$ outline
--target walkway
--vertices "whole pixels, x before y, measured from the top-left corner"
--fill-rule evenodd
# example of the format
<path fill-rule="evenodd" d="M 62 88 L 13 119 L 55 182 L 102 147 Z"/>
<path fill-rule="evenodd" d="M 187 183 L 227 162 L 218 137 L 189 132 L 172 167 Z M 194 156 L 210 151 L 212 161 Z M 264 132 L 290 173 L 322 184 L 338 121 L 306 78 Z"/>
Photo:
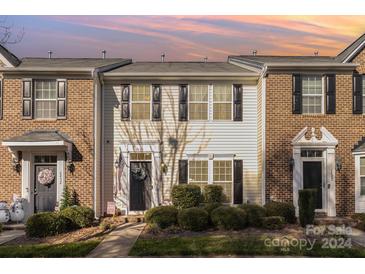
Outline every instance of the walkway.
<path fill-rule="evenodd" d="M 23 230 L 4 230 L 4 231 L 0 233 L 0 245 L 5 244 L 5 243 L 17 238 L 21 236 L 25 235 L 25 231 Z"/>
<path fill-rule="evenodd" d="M 359 245 L 363 247 L 365 247 L 365 232 L 355 228 L 352 228 L 352 233 L 351 238 L 352 242 Z"/>
<path fill-rule="evenodd" d="M 138 238 L 143 229 L 145 225 L 144 223 L 129 223 L 121 225 L 114 230 L 108 235 L 106 237 L 87 257 L 92 258 L 114 258 L 127 257 L 130 250 Z"/>

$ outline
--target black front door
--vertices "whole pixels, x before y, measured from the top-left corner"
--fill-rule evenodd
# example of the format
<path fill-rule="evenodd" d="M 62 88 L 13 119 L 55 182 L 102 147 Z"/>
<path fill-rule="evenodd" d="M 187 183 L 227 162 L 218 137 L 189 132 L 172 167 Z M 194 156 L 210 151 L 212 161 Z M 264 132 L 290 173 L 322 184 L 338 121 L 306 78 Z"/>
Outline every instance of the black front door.
<path fill-rule="evenodd" d="M 130 165 L 130 210 L 135 211 L 141 211 L 149 209 L 151 204 L 151 162 L 131 162 Z"/>
<path fill-rule="evenodd" d="M 317 203 L 316 207 L 317 209 L 321 209 L 323 208 L 322 201 L 322 162 L 314 161 L 306 161 L 308 162 L 303 162 L 303 185 L 304 189 L 310 188 L 315 189 L 317 189 Z"/>
<path fill-rule="evenodd" d="M 55 209 L 57 198 L 57 169 L 56 165 L 35 165 L 35 173 L 34 196 L 34 212 L 54 211 Z"/>

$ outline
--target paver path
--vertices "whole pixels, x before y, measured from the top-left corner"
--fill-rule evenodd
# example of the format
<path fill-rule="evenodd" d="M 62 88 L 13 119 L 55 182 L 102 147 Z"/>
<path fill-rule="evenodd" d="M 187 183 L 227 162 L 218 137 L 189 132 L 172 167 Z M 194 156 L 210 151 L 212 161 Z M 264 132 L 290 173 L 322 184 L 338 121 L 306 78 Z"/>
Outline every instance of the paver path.
<path fill-rule="evenodd" d="M 145 223 L 128 223 L 122 225 L 118 227 L 107 236 L 87 257 L 92 258 L 110 258 L 127 257 L 130 250 L 133 246 L 145 226 Z"/>
<path fill-rule="evenodd" d="M 354 243 L 355 243 L 362 246 L 363 247 L 365 247 L 365 232 L 355 228 L 352 228 L 352 233 L 351 238 L 353 242 Z"/>
<path fill-rule="evenodd" d="M 0 245 L 5 244 L 5 243 L 17 238 L 21 236 L 25 235 L 25 231 L 23 230 L 4 230 L 4 231 L 0 233 Z"/>

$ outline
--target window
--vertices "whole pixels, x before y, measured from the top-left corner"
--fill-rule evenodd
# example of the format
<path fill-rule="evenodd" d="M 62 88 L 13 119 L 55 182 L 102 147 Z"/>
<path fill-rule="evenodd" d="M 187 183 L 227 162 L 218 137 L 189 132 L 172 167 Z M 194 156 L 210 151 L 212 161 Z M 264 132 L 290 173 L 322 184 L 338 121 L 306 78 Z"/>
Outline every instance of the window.
<path fill-rule="evenodd" d="M 190 86 L 189 95 L 189 119 L 192 120 L 207 120 L 208 118 L 208 86 L 206 85 L 192 85 Z"/>
<path fill-rule="evenodd" d="M 320 76 L 302 76 L 302 104 L 303 113 L 310 114 L 317 114 L 322 113 L 323 92 L 322 87 L 322 77 Z"/>
<path fill-rule="evenodd" d="M 42 119 L 57 119 L 57 81 L 40 81 L 36 80 L 34 84 L 35 100 L 35 118 Z"/>
<path fill-rule="evenodd" d="M 134 120 L 149 120 L 150 118 L 150 107 L 151 93 L 150 86 L 148 85 L 134 85 L 132 88 L 132 114 L 131 118 Z"/>
<path fill-rule="evenodd" d="M 322 150 L 308 149 L 302 149 L 301 152 L 301 157 L 322 157 L 323 153 L 323 151 Z"/>
<path fill-rule="evenodd" d="M 365 195 L 365 157 L 361 157 L 360 160 L 360 195 Z"/>
<path fill-rule="evenodd" d="M 219 185 L 223 187 L 223 192 L 226 198 L 226 202 L 231 202 L 232 200 L 232 161 L 222 160 L 218 160 L 220 161 L 213 161 L 213 184 Z"/>
<path fill-rule="evenodd" d="M 208 161 L 206 160 L 192 160 L 194 161 L 189 161 L 189 183 L 198 185 L 202 188 L 206 185 L 208 184 Z"/>
<path fill-rule="evenodd" d="M 216 120 L 232 120 L 232 87 L 229 85 L 216 85 L 215 87 L 214 85 L 213 96 L 213 119 Z"/>
<path fill-rule="evenodd" d="M 365 115 L 365 77 L 363 74 L 362 79 L 362 96 L 363 94 L 362 101 L 363 112 Z"/>
<path fill-rule="evenodd" d="M 151 153 L 146 153 L 139 152 L 135 153 L 130 153 L 130 160 L 133 161 L 151 161 L 152 158 Z"/>
<path fill-rule="evenodd" d="M 47 156 L 43 155 L 41 156 L 35 156 L 34 159 L 35 163 L 57 163 L 57 156 Z"/>

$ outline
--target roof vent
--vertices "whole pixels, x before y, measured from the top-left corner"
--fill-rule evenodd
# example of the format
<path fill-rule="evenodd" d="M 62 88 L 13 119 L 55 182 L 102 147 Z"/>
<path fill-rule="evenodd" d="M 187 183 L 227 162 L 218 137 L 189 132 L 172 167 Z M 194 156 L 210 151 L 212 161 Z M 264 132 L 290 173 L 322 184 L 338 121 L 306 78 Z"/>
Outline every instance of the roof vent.
<path fill-rule="evenodd" d="M 318 56 L 319 55 L 319 51 L 318 50 L 314 52 L 314 56 Z"/>
<path fill-rule="evenodd" d="M 48 58 L 51 59 L 52 57 L 53 52 L 49 50 L 48 53 Z"/>
<path fill-rule="evenodd" d="M 208 57 L 205 57 L 204 59 L 204 63 L 207 63 L 208 59 Z"/>
<path fill-rule="evenodd" d="M 162 53 L 161 56 L 161 62 L 163 63 L 165 60 L 165 53 Z"/>
<path fill-rule="evenodd" d="M 253 50 L 252 53 L 253 56 L 256 56 L 258 52 L 257 50 Z"/>
<path fill-rule="evenodd" d="M 106 57 L 106 50 L 102 50 L 102 58 L 105 59 Z"/>

